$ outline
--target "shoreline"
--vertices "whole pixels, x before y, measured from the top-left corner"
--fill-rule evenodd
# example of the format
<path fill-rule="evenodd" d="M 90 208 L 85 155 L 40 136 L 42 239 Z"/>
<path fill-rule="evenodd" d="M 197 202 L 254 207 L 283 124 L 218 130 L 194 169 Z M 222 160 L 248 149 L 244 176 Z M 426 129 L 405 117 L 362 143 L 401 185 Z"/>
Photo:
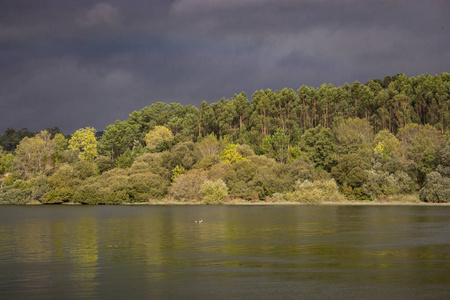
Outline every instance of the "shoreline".
<path fill-rule="evenodd" d="M 418 202 L 392 201 L 328 201 L 313 203 L 287 202 L 271 202 L 259 201 L 255 202 L 245 201 L 231 201 L 216 205 L 215 206 L 288 206 L 450 206 L 450 203 L 440 203 Z M 169 205 L 178 206 L 214 206 L 212 205 L 192 201 L 188 202 L 166 201 L 150 201 L 152 202 L 130 203 L 123 203 L 118 205 L 131 206 L 138 206 L 142 205 L 147 206 L 171 206 Z"/>
<path fill-rule="evenodd" d="M 56 204 L 38 203 L 16 204 L 4 204 L 0 205 L 11 206 L 60 206 L 450 206 L 450 203 L 429 203 L 425 202 L 421 203 L 409 202 L 347 202 L 329 202 L 309 203 L 287 202 L 237 202 L 218 204 L 214 205 L 194 202 L 149 202 L 131 203 L 109 204 L 96 204 L 68 203 Z"/>
<path fill-rule="evenodd" d="M 216 204 L 214 205 L 231 206 L 312 206 L 450 206 L 450 203 L 439 203 L 423 202 L 414 199 L 408 200 L 400 200 L 396 199 L 357 200 L 331 201 L 319 201 L 311 203 L 299 202 L 277 201 L 246 200 L 240 199 L 230 199 L 221 204 Z M 146 202 L 111 204 L 87 204 L 71 202 L 57 203 L 42 203 L 36 201 L 20 205 L 38 206 L 43 205 L 62 205 L 67 206 L 90 205 L 97 206 L 106 205 L 116 206 L 114 205 L 125 206 L 211 206 L 211 204 L 206 204 L 200 201 L 191 200 L 189 201 L 179 201 L 172 199 L 156 200 L 158 199 L 150 199 Z M 7 205 L 19 205 L 21 204 L 4 204 Z"/>

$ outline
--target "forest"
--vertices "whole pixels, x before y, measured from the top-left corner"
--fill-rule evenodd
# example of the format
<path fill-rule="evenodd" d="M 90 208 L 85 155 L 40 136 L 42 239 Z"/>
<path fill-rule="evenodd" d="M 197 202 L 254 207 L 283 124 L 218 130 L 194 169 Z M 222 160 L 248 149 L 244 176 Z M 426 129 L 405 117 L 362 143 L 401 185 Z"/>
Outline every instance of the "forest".
<path fill-rule="evenodd" d="M 243 202 L 290 202 L 309 203 L 349 201 L 405 200 L 440 203 L 450 202 L 450 73 L 412 77 L 401 74 L 373 80 L 363 84 L 356 82 L 336 87 L 330 84 L 323 84 L 319 87 L 300 86 L 297 91 L 290 88 L 255 91 L 250 98 L 243 92 L 211 104 L 203 101 L 199 108 L 191 105 L 157 102 L 130 114 L 128 120 L 116 121 L 100 133 L 91 127 L 82 128 L 70 135 L 65 135 L 56 127 L 37 132 L 8 128 L 0 137 L 0 204 L 53 204 L 70 203 L 93 204 L 150 203 L 174 203 L 179 202 L 213 204 L 221 204 L 236 200 Z"/>

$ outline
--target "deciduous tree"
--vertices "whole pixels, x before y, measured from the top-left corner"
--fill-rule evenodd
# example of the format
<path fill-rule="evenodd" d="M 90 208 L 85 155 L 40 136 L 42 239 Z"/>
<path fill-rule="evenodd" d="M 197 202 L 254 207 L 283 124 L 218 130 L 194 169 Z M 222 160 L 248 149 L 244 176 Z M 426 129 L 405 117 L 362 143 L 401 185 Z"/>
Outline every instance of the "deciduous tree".
<path fill-rule="evenodd" d="M 159 148 L 163 147 L 165 143 L 170 143 L 173 139 L 173 135 L 171 131 L 167 128 L 163 126 L 155 126 L 153 130 L 149 131 L 149 132 L 145 137 L 146 144 L 148 149 L 152 150 L 156 150 Z"/>
<path fill-rule="evenodd" d="M 25 137 L 18 145 L 16 151 L 16 155 L 14 159 L 14 164 L 16 171 L 26 178 L 29 178 L 37 174 L 42 174 L 50 172 L 54 166 L 54 154 L 55 148 L 54 144 L 50 139 L 50 135 L 47 131 L 43 131 L 32 138 Z"/>
<path fill-rule="evenodd" d="M 92 127 L 85 127 L 87 128 L 82 128 L 78 130 L 74 133 L 69 141 L 69 149 L 78 154 L 79 159 L 83 160 L 92 161 L 97 157 L 97 141 L 95 135 L 95 129 Z"/>

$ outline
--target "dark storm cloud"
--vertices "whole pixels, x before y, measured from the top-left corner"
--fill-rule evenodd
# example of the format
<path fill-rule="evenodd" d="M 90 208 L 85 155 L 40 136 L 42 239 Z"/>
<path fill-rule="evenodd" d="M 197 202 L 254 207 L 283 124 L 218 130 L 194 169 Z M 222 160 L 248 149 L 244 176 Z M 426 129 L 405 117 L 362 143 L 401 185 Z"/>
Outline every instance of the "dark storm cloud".
<path fill-rule="evenodd" d="M 68 134 L 81 127 L 92 126 L 100 130 L 117 119 L 127 119 L 129 113 L 158 101 L 198 105 L 203 100 L 214 102 L 242 91 L 250 95 L 257 89 L 280 89 L 287 87 L 296 89 L 302 84 L 317 86 L 324 82 L 339 85 L 357 80 L 361 82 L 402 72 L 410 76 L 426 73 L 432 74 L 449 71 L 450 52 L 449 32 L 450 28 L 450 6 L 447 1 L 399 1 L 255 0 L 97 1 L 79 1 L 59 0 L 37 1 L 8 0 L 0 2 L 0 133 L 10 126 L 17 128 L 26 127 L 34 131 L 57 125 Z"/>

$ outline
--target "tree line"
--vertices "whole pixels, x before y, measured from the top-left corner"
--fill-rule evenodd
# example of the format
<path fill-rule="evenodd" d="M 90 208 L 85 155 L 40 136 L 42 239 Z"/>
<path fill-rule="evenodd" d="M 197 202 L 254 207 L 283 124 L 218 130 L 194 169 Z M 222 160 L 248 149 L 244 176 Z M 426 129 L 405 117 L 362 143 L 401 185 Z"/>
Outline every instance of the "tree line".
<path fill-rule="evenodd" d="M 421 201 L 448 202 L 450 198 L 450 148 L 449 135 L 450 74 L 443 73 L 435 76 L 423 75 L 408 78 L 404 73 L 373 80 L 364 84 L 356 82 L 338 87 L 325 83 L 318 88 L 302 86 L 296 91 L 286 88 L 280 91 L 264 90 L 255 91 L 250 100 L 243 91 L 229 99 L 223 98 L 215 103 L 202 102 L 199 108 L 191 105 L 158 102 L 130 114 L 128 120 L 114 122 L 100 135 L 89 127 L 77 131 L 70 136 L 64 136 L 56 126 L 35 134 L 24 129 L 18 131 L 8 128 L 0 138 L 0 173 L 3 177 L 0 192 L 0 203 L 24 203 L 28 202 L 57 203 L 70 202 L 99 203 L 143 202 L 153 199 L 171 198 L 180 201 L 203 201 L 207 203 L 221 202 L 228 198 L 251 200 L 313 202 L 325 199 L 352 199 L 365 200 L 419 193 Z"/>

